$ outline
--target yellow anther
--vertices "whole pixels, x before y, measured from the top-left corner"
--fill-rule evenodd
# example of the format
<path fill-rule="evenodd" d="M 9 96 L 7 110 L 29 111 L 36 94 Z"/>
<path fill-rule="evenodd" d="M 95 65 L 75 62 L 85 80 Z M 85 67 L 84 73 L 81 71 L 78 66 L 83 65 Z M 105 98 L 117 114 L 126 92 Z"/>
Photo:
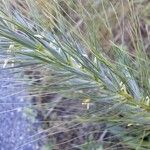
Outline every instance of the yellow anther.
<path fill-rule="evenodd" d="M 146 105 L 149 106 L 150 106 L 150 98 L 148 96 L 144 99 L 146 100 Z"/>
<path fill-rule="evenodd" d="M 120 85 L 121 89 L 119 89 L 125 93 L 127 93 L 127 92 L 125 84 L 122 83 L 124 82 L 120 82 Z"/>
<path fill-rule="evenodd" d="M 86 105 L 87 109 L 89 109 L 90 105 L 90 99 L 84 99 L 82 103 L 82 105 Z"/>
<path fill-rule="evenodd" d="M 134 125 L 130 123 L 131 124 L 126 125 L 129 127 Z"/>

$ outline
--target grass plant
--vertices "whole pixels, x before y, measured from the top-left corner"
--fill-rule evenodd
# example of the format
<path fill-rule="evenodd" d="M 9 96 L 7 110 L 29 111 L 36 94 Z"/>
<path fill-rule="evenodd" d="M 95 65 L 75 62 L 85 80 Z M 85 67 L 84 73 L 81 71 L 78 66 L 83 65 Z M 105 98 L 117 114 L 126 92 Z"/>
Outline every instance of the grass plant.
<path fill-rule="evenodd" d="M 126 149 L 146 150 L 150 149 L 150 77 L 149 38 L 150 34 L 149 27 L 149 21 L 147 17 L 148 8 L 150 3 L 148 1 L 122 0 L 117 1 L 101 0 L 102 1 L 90 0 L 68 1 L 48 0 L 38 1 L 26 0 L 26 8 L 28 11 L 24 13 L 20 10 L 11 8 L 9 1 L 3 1 L 3 6 L 0 13 L 0 48 L 3 56 L 12 58 L 5 61 L 4 69 L 8 69 L 7 64 L 13 61 L 14 65 L 13 68 L 23 68 L 22 72 L 28 67 L 35 68 L 43 73 L 41 76 L 42 82 L 35 83 L 33 79 L 25 84 L 30 85 L 30 92 L 34 95 L 58 93 L 67 98 L 71 98 L 75 102 L 82 104 L 79 109 L 87 108 L 79 114 L 74 115 L 68 123 L 70 125 L 69 129 L 77 124 L 91 123 L 106 124 L 107 130 L 120 140 L 118 143 L 113 144 L 109 147 L 104 149 L 115 149 L 114 146 L 121 145 Z M 106 143 L 105 138 L 98 141 L 92 141 L 74 146 L 82 149 L 99 150 L 103 149 L 103 142 Z M 52 108 L 57 105 L 58 101 L 50 103 L 47 107 Z M 142 10 L 146 4 L 148 6 Z"/>

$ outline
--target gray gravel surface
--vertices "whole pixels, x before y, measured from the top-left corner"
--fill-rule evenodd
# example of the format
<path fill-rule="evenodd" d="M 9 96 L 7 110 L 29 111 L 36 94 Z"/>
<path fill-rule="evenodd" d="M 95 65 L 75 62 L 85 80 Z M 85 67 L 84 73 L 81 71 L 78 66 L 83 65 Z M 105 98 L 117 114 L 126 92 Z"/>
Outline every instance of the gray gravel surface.
<path fill-rule="evenodd" d="M 35 140 L 33 136 L 33 135 L 37 134 L 38 126 L 37 127 L 35 123 L 34 125 L 34 116 L 33 114 L 27 115 L 24 111 L 31 110 L 26 108 L 30 108 L 31 102 L 27 100 L 23 96 L 26 92 L 24 87 L 20 83 L 18 84 L 14 76 L 10 71 L 2 70 L 0 68 L 0 150 L 40 150 L 39 141 Z M 38 138 L 37 135 L 36 138 Z"/>

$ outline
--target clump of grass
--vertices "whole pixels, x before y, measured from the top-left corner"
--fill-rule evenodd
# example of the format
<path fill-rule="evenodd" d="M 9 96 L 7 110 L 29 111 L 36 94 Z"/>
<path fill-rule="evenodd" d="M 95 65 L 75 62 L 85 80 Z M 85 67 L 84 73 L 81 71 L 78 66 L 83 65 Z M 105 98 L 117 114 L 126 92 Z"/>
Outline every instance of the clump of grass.
<path fill-rule="evenodd" d="M 1 12 L 0 34 L 11 49 L 8 54 L 13 55 L 14 67 L 23 67 L 37 65 L 50 73 L 43 77 L 44 83 L 33 84 L 31 91 L 33 94 L 46 93 L 59 93 L 66 97 L 79 100 L 87 109 L 83 114 L 77 115 L 73 118 L 72 123 L 80 122 L 81 123 L 93 122 L 106 124 L 108 130 L 120 139 L 120 144 L 130 149 L 136 149 L 145 150 L 150 148 L 149 142 L 150 140 L 150 80 L 150 64 L 147 45 L 144 40 L 141 30 L 141 17 L 139 13 L 140 7 L 143 3 L 138 4 L 134 0 L 128 1 L 103 1 L 98 2 L 94 1 L 81 1 L 75 2 L 71 0 L 67 2 L 63 1 L 52 1 L 51 5 L 47 0 L 43 1 L 41 6 L 42 12 L 36 12 L 37 5 L 30 0 L 26 2 L 30 10 L 34 8 L 36 13 L 29 11 L 27 16 L 20 15 L 15 9 L 12 15 L 5 10 Z M 48 16 L 52 25 L 46 28 L 36 15 L 42 13 L 47 17 Z M 116 38 L 114 29 L 116 25 L 121 34 Z M 104 38 L 105 34 L 102 32 L 107 32 L 108 36 L 105 40 L 109 46 L 105 46 Z M 127 35 L 131 43 L 128 45 L 125 39 Z M 147 28 L 146 33 L 148 39 L 149 33 Z M 122 9 L 122 11 L 119 10 L 119 5 Z M 3 44 L 0 45 L 3 49 Z M 4 55 L 7 53 L 4 50 Z M 124 26 L 128 24 L 127 28 Z M 130 50 L 132 47 L 132 53 Z"/>

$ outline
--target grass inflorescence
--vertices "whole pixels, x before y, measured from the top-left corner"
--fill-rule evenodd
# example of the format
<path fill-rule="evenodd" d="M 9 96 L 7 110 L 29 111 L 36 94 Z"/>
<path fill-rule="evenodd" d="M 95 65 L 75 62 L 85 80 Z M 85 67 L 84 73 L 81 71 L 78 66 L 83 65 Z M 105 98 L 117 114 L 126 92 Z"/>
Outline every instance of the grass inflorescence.
<path fill-rule="evenodd" d="M 33 78 L 26 84 L 31 86 L 30 91 L 32 95 L 41 95 L 54 94 L 59 93 L 68 100 L 58 98 L 54 101 L 49 101 L 45 107 L 50 110 L 49 114 L 60 105 L 64 107 L 68 105 L 79 108 L 78 112 L 71 113 L 67 123 L 62 122 L 62 132 L 68 132 L 64 127 L 64 123 L 71 131 L 71 126 L 75 125 L 88 123 L 105 124 L 107 131 L 117 138 L 115 144 L 103 137 L 106 131 L 104 128 L 100 139 L 94 140 L 89 138 L 86 143 L 77 143 L 80 145 L 73 145 L 73 147 L 84 149 L 104 149 L 116 149 L 113 147 L 120 145 L 126 149 L 134 149 L 145 150 L 150 148 L 150 83 L 149 38 L 150 34 L 147 13 L 148 8 L 144 9 L 145 5 L 149 6 L 150 2 L 146 1 L 137 2 L 133 0 L 105 1 L 84 0 L 74 1 L 73 0 L 65 1 L 50 0 L 38 1 L 26 0 L 25 6 L 27 11 L 25 12 L 18 8 L 10 7 L 13 4 L 3 2 L 3 7 L 0 14 L 0 35 L 2 39 L 0 45 L 3 55 L 9 55 L 13 58 L 14 68 L 25 68 L 21 71 L 25 71 L 27 67 L 35 68 L 41 72 L 40 78 L 41 82 L 35 82 Z M 67 142 L 66 140 L 64 143 L 54 144 L 56 147 Z M 5 45 L 2 44 L 5 40 Z M 72 104 L 69 103 L 73 100 Z"/>

